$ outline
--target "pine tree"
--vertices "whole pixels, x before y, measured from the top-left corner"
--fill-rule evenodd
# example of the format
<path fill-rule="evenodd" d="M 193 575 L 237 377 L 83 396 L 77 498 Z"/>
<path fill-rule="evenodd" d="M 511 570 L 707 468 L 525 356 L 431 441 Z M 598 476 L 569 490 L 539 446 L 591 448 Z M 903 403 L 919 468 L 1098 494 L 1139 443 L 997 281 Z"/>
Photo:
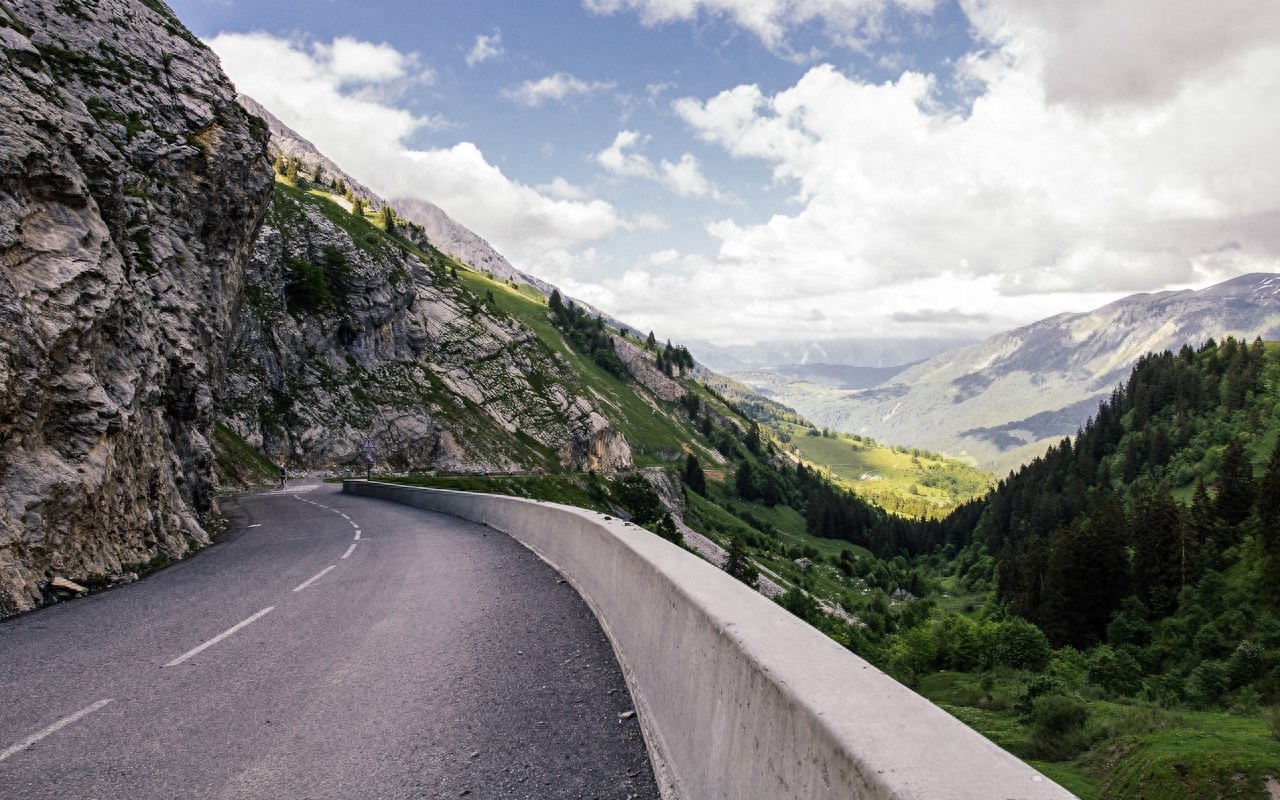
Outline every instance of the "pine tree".
<path fill-rule="evenodd" d="M 275 174 L 283 176 L 287 169 L 287 166 L 284 157 L 281 153 L 277 153 L 274 158 L 273 167 Z"/>
<path fill-rule="evenodd" d="M 291 183 L 296 184 L 298 180 L 298 163 L 297 159 L 289 159 L 286 170 L 285 175 L 286 180 Z"/>
<path fill-rule="evenodd" d="M 386 232 L 391 233 L 396 229 L 394 213 L 390 206 L 384 206 L 380 209 L 379 216 L 380 224 Z"/>
<path fill-rule="evenodd" d="M 647 337 L 645 345 L 646 349 L 651 351 L 656 349 L 656 339 L 653 331 L 650 331 Z"/>
<path fill-rule="evenodd" d="M 1235 526 L 1247 519 L 1251 512 L 1255 493 L 1252 465 L 1243 443 L 1238 437 L 1232 437 L 1224 448 L 1219 473 L 1218 491 L 1215 500 L 1215 510 L 1220 520 L 1228 526 Z"/>
<path fill-rule="evenodd" d="M 311 180 L 313 183 L 320 184 L 322 177 L 322 171 L 321 166 L 318 162 L 312 171 Z"/>
<path fill-rule="evenodd" d="M 706 480 L 704 471 L 703 471 L 697 458 L 691 452 L 686 458 L 683 480 L 689 489 L 700 495 L 706 496 Z"/>
<path fill-rule="evenodd" d="M 727 559 L 723 568 L 728 574 L 754 589 L 758 586 L 759 572 L 748 556 L 741 537 L 735 536 L 731 540 Z"/>
<path fill-rule="evenodd" d="M 1256 506 L 1260 524 L 1259 534 L 1263 559 L 1262 579 L 1260 583 L 1264 596 L 1275 608 L 1280 608 L 1280 440 L 1272 452 L 1267 468 L 1260 482 Z"/>
<path fill-rule="evenodd" d="M 359 217 L 364 217 L 364 202 L 359 198 L 355 198 L 352 202 L 352 214 Z"/>

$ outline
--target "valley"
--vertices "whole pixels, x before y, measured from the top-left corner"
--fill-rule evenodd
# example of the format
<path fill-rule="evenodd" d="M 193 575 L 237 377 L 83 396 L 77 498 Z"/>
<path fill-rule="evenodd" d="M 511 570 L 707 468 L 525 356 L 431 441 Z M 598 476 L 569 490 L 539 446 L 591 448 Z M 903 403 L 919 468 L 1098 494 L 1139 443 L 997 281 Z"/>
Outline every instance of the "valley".
<path fill-rule="evenodd" d="M 562 268 L 563 285 L 592 292 L 593 304 L 575 298 L 399 182 L 363 177 L 377 159 L 346 167 L 230 83 L 213 51 L 159 0 L 0 1 L 0 123 L 0 317 L 0 615 L 14 631 L 63 602 L 147 580 L 163 585 L 224 556 L 209 548 L 232 510 L 277 483 L 280 469 L 315 482 L 367 475 L 377 481 L 524 497 L 589 509 L 691 550 L 864 659 L 1083 798 L 1224 797 L 1266 800 L 1280 783 L 1280 273 L 1243 272 L 1203 288 L 1133 294 L 1084 313 L 1061 313 L 977 340 L 943 308 L 930 335 L 890 341 L 833 334 L 740 346 L 676 339 L 611 315 L 587 277 L 610 257 Z M 603 206 L 574 198 L 586 189 L 552 181 L 557 209 L 640 237 L 663 232 L 652 218 L 592 218 Z M 636 150 L 625 168 L 657 185 L 687 175 L 693 160 L 645 162 Z M 657 320 L 686 297 L 658 297 L 664 280 L 631 276 Z M 531 240 L 568 264 L 564 242 L 549 235 Z M 380 614 L 440 598 L 412 592 Z M 180 627 L 181 591 L 164 595 L 168 615 Z M 311 49 L 340 71 L 339 44 Z M 762 324 L 801 317 L 754 308 Z M 499 643 L 486 646 L 486 663 L 511 657 Z M 494 215 L 509 213 L 510 199 L 494 188 Z M 913 323 L 934 318 L 923 309 L 896 313 Z M 453 79 L 423 69 L 420 82 Z M 221 601 L 201 587 L 201 607 Z"/>

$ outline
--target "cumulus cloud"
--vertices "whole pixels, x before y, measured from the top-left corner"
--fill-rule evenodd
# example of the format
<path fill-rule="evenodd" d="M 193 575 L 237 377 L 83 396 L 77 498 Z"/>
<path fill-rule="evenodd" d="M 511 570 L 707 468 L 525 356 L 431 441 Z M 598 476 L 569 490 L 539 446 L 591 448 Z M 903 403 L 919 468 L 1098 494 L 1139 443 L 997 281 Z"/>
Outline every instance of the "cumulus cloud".
<path fill-rule="evenodd" d="M 1121 54 L 1118 44 L 1105 53 L 1129 79 L 1071 79 L 1054 60 L 1069 52 L 1077 65 L 1088 58 L 1082 35 L 1054 10 L 1071 5 L 1029 0 L 988 0 L 973 11 L 990 46 L 964 59 L 959 72 L 974 87 L 972 107 L 959 110 L 940 102 L 940 77 L 909 71 L 885 83 L 869 83 L 824 65 L 811 69 L 792 87 L 770 94 L 751 84 L 734 87 L 711 97 L 679 99 L 672 107 L 698 137 L 732 156 L 768 164 L 777 185 L 790 189 L 795 208 L 751 224 L 723 218 L 707 229 L 720 242 L 715 253 L 637 262 L 629 274 L 600 287 L 588 299 L 640 324 L 726 342 L 764 337 L 803 338 L 837 334 L 870 336 L 988 332 L 1068 309 L 1085 310 L 1131 292 L 1204 285 L 1246 272 L 1280 270 L 1280 108 L 1280 25 L 1245 40 L 1238 27 L 1210 8 L 1175 26 L 1150 7 L 1159 42 L 1146 43 L 1133 25 L 1125 42 L 1140 53 Z M 1193 66 L 1172 65 L 1165 75 L 1151 65 L 1172 46 L 1201 32 L 1224 39 L 1198 46 Z M 682 307 L 698 307 L 697 330 L 648 297 L 680 297 Z M 626 157 L 635 142 L 622 139 L 611 149 Z M 984 319 L 951 310 L 983 309 Z"/>
<path fill-rule="evenodd" d="M 502 56 L 505 52 L 502 46 L 501 32 L 495 29 L 493 35 L 478 35 L 471 49 L 465 59 L 468 66 L 474 66 L 485 61 Z"/>
<path fill-rule="evenodd" d="M 1169 100 L 1189 85 L 1208 76 L 1227 76 L 1231 64 L 1244 55 L 1275 46 L 1280 25 L 1280 3 L 1264 0 L 1157 0 L 965 0 L 964 8 L 982 36 L 994 44 L 1032 47 L 1044 58 L 1044 82 L 1048 101 L 1093 106 L 1117 102 L 1148 102 Z"/>
<path fill-rule="evenodd" d="M 515 102 L 532 108 L 537 107 L 548 101 L 564 101 L 573 97 L 589 95 L 601 91 L 613 89 L 617 84 L 610 82 L 586 81 L 565 72 L 558 72 L 537 80 L 524 81 L 521 85 L 503 90 L 503 96 Z"/>
<path fill-rule="evenodd" d="M 704 16 L 724 18 L 755 35 L 771 50 L 789 53 L 788 34 L 794 28 L 814 23 L 821 24 L 828 38 L 837 44 L 860 49 L 883 34 L 883 18 L 890 9 L 899 9 L 918 14 L 931 13 L 938 0 L 583 0 L 583 6 L 592 13 L 608 15 L 631 11 L 636 13 L 645 26 L 659 26 L 676 22 L 695 22 Z"/>
<path fill-rule="evenodd" d="M 261 33 L 220 35 L 209 42 L 240 91 L 250 94 L 291 127 L 307 136 L 317 147 L 384 196 L 421 198 L 436 203 L 461 223 L 489 238 L 500 251 L 525 268 L 536 270 L 544 253 L 568 253 L 632 226 L 607 202 L 580 197 L 570 198 L 543 193 L 505 175 L 472 143 L 461 142 L 449 148 L 415 149 L 406 143 L 414 133 L 432 125 L 434 121 L 372 98 L 364 89 L 389 84 L 413 72 L 412 59 L 385 46 L 342 40 L 310 46 Z"/>
<path fill-rule="evenodd" d="M 610 146 L 596 155 L 596 162 L 611 173 L 624 177 L 636 177 L 656 181 L 681 197 L 708 197 L 718 200 L 725 199 L 720 190 L 702 174 L 697 159 L 691 154 L 685 153 L 674 163 L 664 159 L 656 164 L 643 155 L 631 150 L 646 141 L 637 131 L 620 131 Z"/>

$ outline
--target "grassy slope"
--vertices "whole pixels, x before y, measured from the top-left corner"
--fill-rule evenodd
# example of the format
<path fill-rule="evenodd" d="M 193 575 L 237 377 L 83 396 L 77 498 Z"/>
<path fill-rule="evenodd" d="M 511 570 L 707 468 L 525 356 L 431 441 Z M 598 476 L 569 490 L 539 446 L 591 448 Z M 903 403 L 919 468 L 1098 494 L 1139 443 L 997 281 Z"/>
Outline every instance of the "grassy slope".
<path fill-rule="evenodd" d="M 944 516 L 958 505 L 985 494 L 994 483 L 994 477 L 970 465 L 929 452 L 887 447 L 866 439 L 845 435 L 809 436 L 799 429 L 794 431 L 789 445 L 807 462 L 823 469 L 832 480 L 867 500 L 892 512 L 915 518 Z"/>

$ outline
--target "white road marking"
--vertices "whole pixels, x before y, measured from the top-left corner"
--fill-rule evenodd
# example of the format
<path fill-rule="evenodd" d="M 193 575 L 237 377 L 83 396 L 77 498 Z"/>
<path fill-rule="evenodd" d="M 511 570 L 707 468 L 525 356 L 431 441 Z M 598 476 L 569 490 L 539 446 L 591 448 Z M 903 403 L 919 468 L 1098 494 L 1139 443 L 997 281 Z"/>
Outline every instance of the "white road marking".
<path fill-rule="evenodd" d="M 52 734 L 111 703 L 114 700 L 109 698 L 101 700 L 73 714 L 58 721 L 41 731 L 8 748 L 0 753 L 0 762 L 32 746 Z"/>
<path fill-rule="evenodd" d="M 260 523 L 256 524 L 252 524 L 247 526 L 249 528 L 255 528 L 260 527 L 263 525 Z"/>
<path fill-rule="evenodd" d="M 357 545 L 353 542 L 341 558 L 342 559 L 347 559 L 352 553 L 356 549 Z"/>
<path fill-rule="evenodd" d="M 336 565 L 330 565 L 315 575 L 292 590 L 294 592 L 298 592 L 306 588 L 313 583 L 318 580 L 330 571 L 335 569 Z"/>
<path fill-rule="evenodd" d="M 180 656 L 165 664 L 164 667 L 174 667 L 228 637 L 272 611 L 275 607 L 267 607 L 196 647 Z"/>
<path fill-rule="evenodd" d="M 355 534 L 354 539 L 356 540 L 360 540 L 361 538 L 361 530 L 358 528 L 355 529 Z"/>

